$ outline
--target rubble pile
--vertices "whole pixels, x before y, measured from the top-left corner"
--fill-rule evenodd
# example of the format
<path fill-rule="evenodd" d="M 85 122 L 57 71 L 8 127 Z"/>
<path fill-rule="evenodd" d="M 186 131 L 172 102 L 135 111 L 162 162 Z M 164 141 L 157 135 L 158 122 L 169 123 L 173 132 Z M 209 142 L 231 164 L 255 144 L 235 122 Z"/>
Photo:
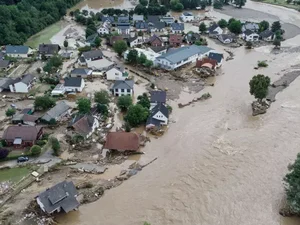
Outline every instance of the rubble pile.
<path fill-rule="evenodd" d="M 252 115 L 254 116 L 266 113 L 267 109 L 270 107 L 270 103 L 266 100 L 258 101 L 259 100 L 255 101 L 251 104 L 252 108 Z"/>

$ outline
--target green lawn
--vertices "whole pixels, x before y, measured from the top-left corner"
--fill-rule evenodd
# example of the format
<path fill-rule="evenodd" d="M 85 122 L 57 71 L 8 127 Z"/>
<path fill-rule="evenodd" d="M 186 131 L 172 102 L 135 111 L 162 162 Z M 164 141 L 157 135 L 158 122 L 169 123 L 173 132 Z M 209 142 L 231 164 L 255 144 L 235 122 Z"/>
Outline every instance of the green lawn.
<path fill-rule="evenodd" d="M 268 3 L 270 4 L 282 6 L 289 8 L 296 9 L 296 10 L 300 9 L 300 6 L 299 5 L 289 4 L 285 1 L 287 0 L 263 0 L 261 1 L 257 1 L 260 2 Z"/>
<path fill-rule="evenodd" d="M 30 173 L 30 170 L 26 167 L 15 167 L 17 168 L 6 169 L 0 170 L 0 182 L 4 181 L 8 181 L 9 180 L 13 182 L 16 182 L 22 179 L 22 178 Z"/>
<path fill-rule="evenodd" d="M 61 30 L 61 22 L 58 22 L 48 27 L 36 34 L 29 38 L 25 44 L 33 48 L 36 48 L 40 45 L 38 44 L 46 43 L 50 43 L 50 39 L 57 33 Z"/>

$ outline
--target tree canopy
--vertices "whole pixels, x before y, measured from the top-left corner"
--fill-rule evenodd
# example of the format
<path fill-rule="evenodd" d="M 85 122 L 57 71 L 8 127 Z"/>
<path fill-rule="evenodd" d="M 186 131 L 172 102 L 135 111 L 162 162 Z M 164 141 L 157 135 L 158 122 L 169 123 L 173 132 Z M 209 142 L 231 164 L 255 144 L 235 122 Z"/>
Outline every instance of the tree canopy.
<path fill-rule="evenodd" d="M 222 19 L 218 21 L 218 26 L 219 24 L 220 28 L 226 28 L 228 24 L 226 20 L 224 19 Z"/>
<path fill-rule="evenodd" d="M 12 117 L 16 112 L 17 111 L 13 108 L 10 108 L 6 110 L 6 116 L 8 117 Z"/>
<path fill-rule="evenodd" d="M 128 108 L 132 105 L 132 97 L 130 96 L 121 96 L 118 98 L 117 105 L 118 107 L 121 111 L 125 111 L 129 109 Z"/>
<path fill-rule="evenodd" d="M 263 20 L 263 22 L 262 20 L 259 24 L 259 28 L 260 32 L 262 32 L 268 29 L 269 27 L 270 26 L 268 21 Z"/>
<path fill-rule="evenodd" d="M 59 67 L 62 66 L 63 62 L 62 57 L 57 55 L 56 55 L 52 57 L 47 61 L 47 62 L 43 69 L 45 72 L 52 73 L 56 72 Z"/>
<path fill-rule="evenodd" d="M 171 0 L 170 3 L 170 8 L 175 11 L 181 12 L 184 8 L 184 5 L 178 0 Z"/>
<path fill-rule="evenodd" d="M 0 45 L 8 45 L 6 44 L 18 45 L 22 44 L 31 36 L 35 34 L 43 29 L 48 26 L 60 20 L 62 16 L 66 14 L 67 9 L 73 6 L 81 0 L 49 0 L 45 1 L 27 0 L 1 0 L 0 2 L 4 2 L 4 4 L 0 4 Z"/>
<path fill-rule="evenodd" d="M 34 104 L 35 110 L 46 110 L 53 107 L 54 105 L 55 107 L 55 101 L 50 97 L 46 95 L 44 96 L 39 96 L 35 98 Z"/>
<path fill-rule="evenodd" d="M 118 55 L 121 56 L 127 49 L 127 44 L 126 42 L 122 40 L 119 40 L 115 42 L 113 46 L 113 48 Z"/>
<path fill-rule="evenodd" d="M 131 64 L 136 64 L 137 62 L 138 57 L 138 53 L 137 50 L 133 49 L 134 50 L 130 50 L 127 55 L 126 61 Z"/>
<path fill-rule="evenodd" d="M 272 32 L 281 31 L 281 25 L 280 21 L 277 21 L 273 22 L 273 23 L 271 27 Z"/>
<path fill-rule="evenodd" d="M 253 94 L 256 99 L 261 100 L 266 97 L 268 92 L 268 88 L 270 84 L 270 78 L 267 76 L 261 75 L 263 74 L 258 74 L 251 79 L 249 83 L 250 87 L 250 93 L 252 96 Z"/>
<path fill-rule="evenodd" d="M 96 103 L 103 104 L 108 104 L 110 102 L 109 97 L 109 95 L 107 91 L 105 90 L 101 90 L 97 92 L 94 95 L 94 100 Z"/>
<path fill-rule="evenodd" d="M 85 98 L 81 98 L 77 100 L 77 107 L 80 114 L 85 114 L 90 112 L 91 108 L 91 101 L 89 99 Z"/>
<path fill-rule="evenodd" d="M 7 149 L 0 148 L 0 159 L 3 159 L 7 157 L 9 153 L 9 150 Z"/>
<path fill-rule="evenodd" d="M 201 22 L 199 26 L 199 30 L 202 34 L 203 33 L 207 30 L 207 27 L 205 23 L 203 22 Z"/>
<path fill-rule="evenodd" d="M 31 154 L 34 155 L 39 155 L 41 152 L 41 147 L 37 145 L 33 145 L 30 150 Z"/>
<path fill-rule="evenodd" d="M 230 31 L 231 32 L 235 34 L 240 34 L 242 30 L 242 25 L 241 21 L 237 20 L 233 20 L 230 24 L 229 22 L 228 28 Z"/>
<path fill-rule="evenodd" d="M 124 119 L 128 122 L 131 127 L 135 127 L 145 122 L 147 119 L 149 115 L 149 110 L 141 105 L 139 104 L 134 105 L 130 106 Z"/>
<path fill-rule="evenodd" d="M 143 95 L 138 96 L 137 100 L 138 99 L 137 105 L 138 104 L 139 104 L 143 106 L 145 108 L 149 109 L 150 107 L 150 101 L 146 93 L 143 93 Z"/>

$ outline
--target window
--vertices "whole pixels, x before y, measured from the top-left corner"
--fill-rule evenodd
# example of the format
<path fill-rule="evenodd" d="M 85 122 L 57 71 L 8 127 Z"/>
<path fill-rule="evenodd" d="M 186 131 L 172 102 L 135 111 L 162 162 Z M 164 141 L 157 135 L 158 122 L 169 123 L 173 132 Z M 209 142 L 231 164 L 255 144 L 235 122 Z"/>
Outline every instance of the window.
<path fill-rule="evenodd" d="M 130 92 L 132 90 L 128 89 L 127 88 L 127 92 Z"/>
<path fill-rule="evenodd" d="M 124 89 L 121 89 L 121 92 L 124 92 Z"/>

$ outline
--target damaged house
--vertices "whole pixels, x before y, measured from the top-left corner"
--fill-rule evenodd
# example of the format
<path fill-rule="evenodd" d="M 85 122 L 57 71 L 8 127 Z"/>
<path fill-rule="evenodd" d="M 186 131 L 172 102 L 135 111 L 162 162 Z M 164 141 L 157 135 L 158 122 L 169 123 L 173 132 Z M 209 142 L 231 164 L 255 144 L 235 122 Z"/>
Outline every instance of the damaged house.
<path fill-rule="evenodd" d="M 69 124 L 68 127 L 70 129 L 75 133 L 85 138 L 89 138 L 95 131 L 99 126 L 99 120 L 95 117 L 91 115 L 85 114 L 87 115 L 76 115 Z"/>

